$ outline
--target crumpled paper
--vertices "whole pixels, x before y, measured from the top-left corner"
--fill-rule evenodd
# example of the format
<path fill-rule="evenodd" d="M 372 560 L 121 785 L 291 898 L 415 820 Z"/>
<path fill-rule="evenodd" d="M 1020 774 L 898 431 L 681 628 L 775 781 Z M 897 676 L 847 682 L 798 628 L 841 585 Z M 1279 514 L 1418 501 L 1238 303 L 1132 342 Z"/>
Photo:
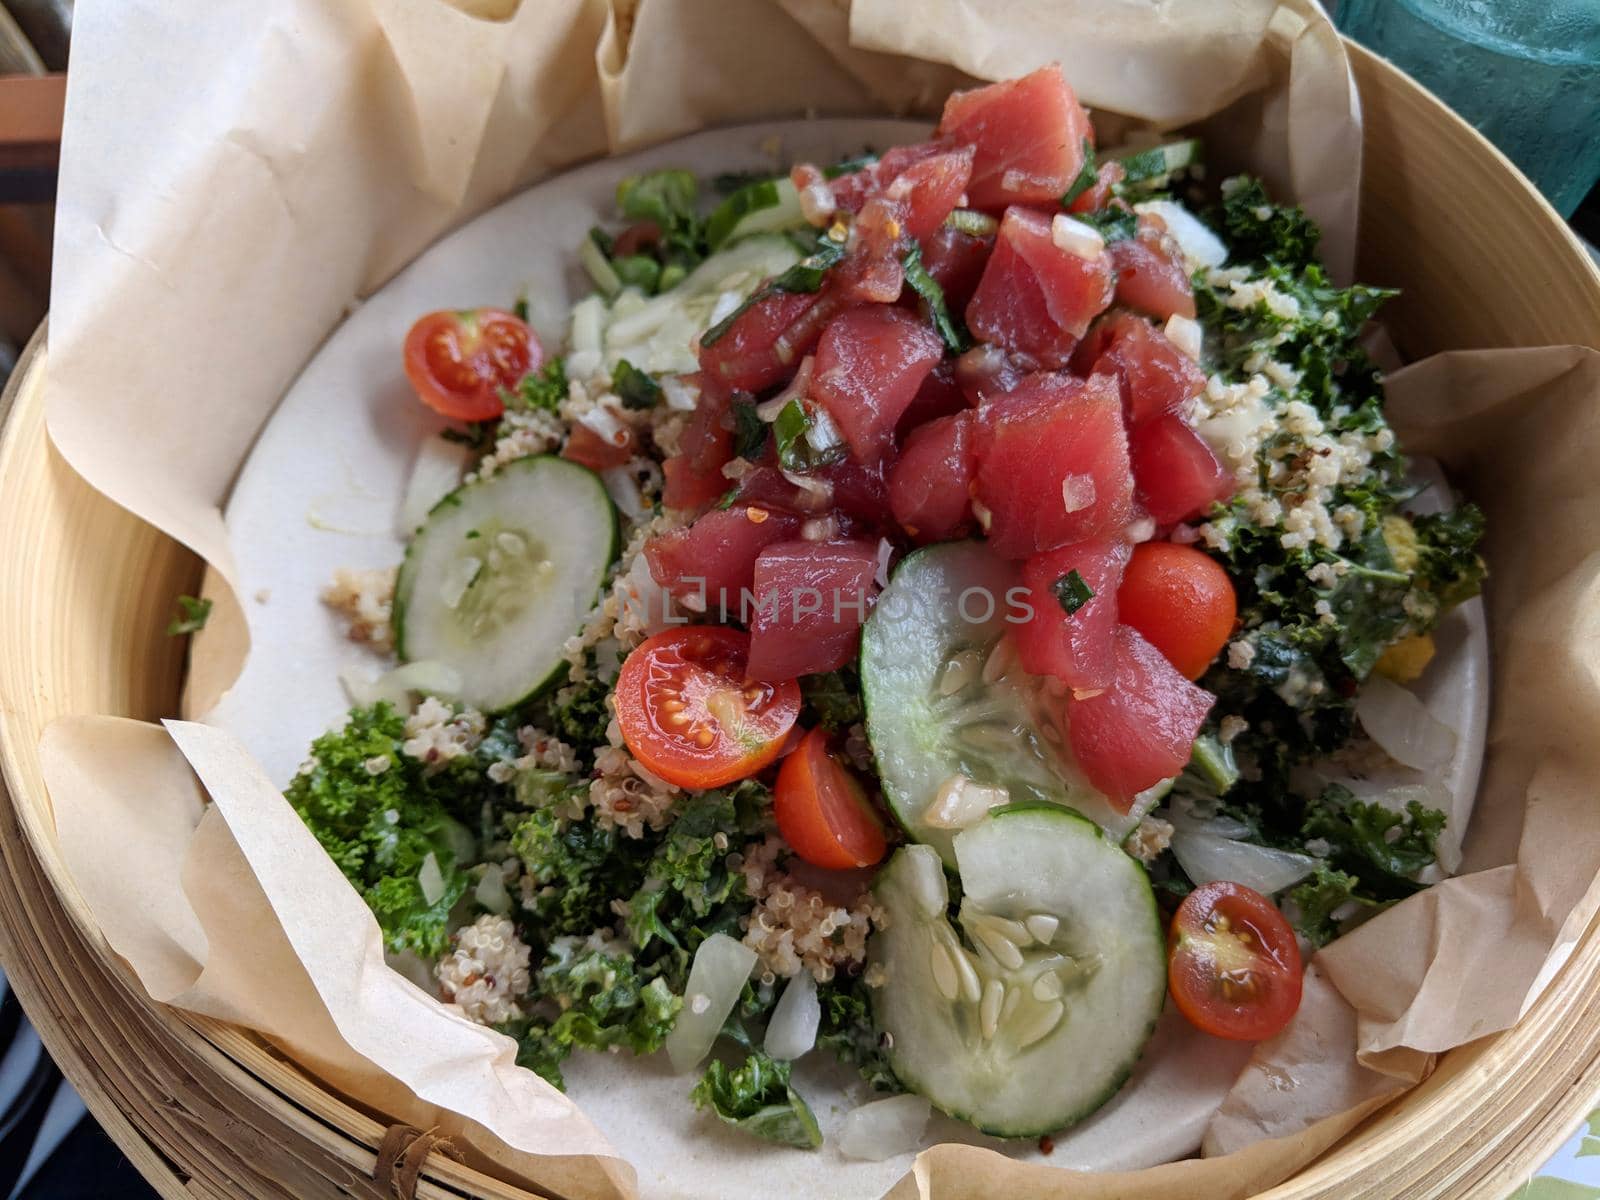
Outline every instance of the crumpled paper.
<path fill-rule="evenodd" d="M 892 0 L 563 0 L 517 7 L 512 0 L 335 0 L 181 11 L 168 0 L 79 4 L 60 190 L 49 372 L 50 433 L 67 460 L 100 490 L 199 552 L 212 566 L 213 618 L 197 645 L 188 704 L 205 713 L 239 674 L 250 640 L 220 507 L 253 440 L 290 382 L 338 318 L 437 236 L 511 191 L 571 162 L 725 121 L 820 112 L 930 111 L 960 74 L 1006 77 L 1059 58 L 1090 106 L 1166 126 L 1201 122 L 1219 164 L 1237 155 L 1320 219 L 1336 279 L 1354 259 L 1359 107 L 1336 35 L 1310 0 L 1151 6 L 1141 0 L 897 3 Z M 1600 837 L 1583 809 L 1600 766 L 1588 735 L 1600 714 L 1592 597 L 1600 571 L 1588 465 L 1600 445 L 1595 354 L 1555 349 L 1442 357 L 1403 371 L 1392 389 L 1407 444 L 1437 456 L 1490 515 L 1491 625 L 1500 666 L 1488 769 L 1463 877 L 1392 909 L 1317 958 L 1313 1006 L 1257 1054 L 1213 1126 L 1210 1149 L 1238 1152 L 1122 1176 L 1077 1177 L 965 1145 L 925 1151 L 894 1195 L 991 1195 L 997 1182 L 1038 1195 L 1235 1196 L 1270 1185 L 1325 1148 L 1389 1092 L 1426 1071 L 1429 1055 L 1514 1021 L 1593 910 Z M 503 1071 L 505 1045 L 375 969 L 376 934 L 351 890 L 288 829 L 286 806 L 227 741 L 188 725 L 124 735 L 103 722 L 54 728 L 43 750 L 66 857 L 108 934 L 156 996 L 258 1027 L 323 1077 L 404 1121 L 452 1127 L 485 1168 L 571 1196 L 630 1195 L 635 1183 L 568 1102 L 529 1075 Z M 136 864 L 93 831 L 117 815 L 151 852 Z M 1339 1062 L 1327 1087 L 1294 1072 L 1316 1055 Z M 181 749 L 214 802 L 207 810 L 172 748 Z"/>

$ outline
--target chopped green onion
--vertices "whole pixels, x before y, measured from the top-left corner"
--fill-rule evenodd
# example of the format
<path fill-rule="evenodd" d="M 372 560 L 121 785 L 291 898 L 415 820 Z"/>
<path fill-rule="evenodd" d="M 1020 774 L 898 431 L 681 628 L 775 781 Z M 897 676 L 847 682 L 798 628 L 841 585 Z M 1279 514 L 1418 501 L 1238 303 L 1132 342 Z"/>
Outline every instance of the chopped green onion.
<path fill-rule="evenodd" d="M 1052 585 L 1052 591 L 1066 614 L 1073 615 L 1092 599 L 1095 594 L 1077 570 L 1073 569 L 1057 579 Z"/>
<path fill-rule="evenodd" d="M 1239 779 L 1240 775 L 1231 746 L 1224 744 L 1213 734 L 1201 734 L 1193 743 L 1191 762 L 1201 773 L 1219 796 L 1230 790 Z"/>
<path fill-rule="evenodd" d="M 1080 196 L 1094 186 L 1097 181 L 1097 164 L 1094 148 L 1088 139 L 1084 138 L 1082 144 L 1084 156 L 1083 164 L 1079 172 L 1061 198 L 1061 206 L 1066 209 Z"/>
<path fill-rule="evenodd" d="M 647 409 L 655 407 L 661 400 L 663 395 L 660 385 L 647 373 L 635 367 L 623 358 L 612 371 L 612 390 L 628 409 Z"/>
<path fill-rule="evenodd" d="M 920 245 L 914 243 L 902 259 L 906 282 L 924 302 L 935 327 L 948 348 L 955 354 L 963 353 L 968 347 L 969 340 L 964 331 L 958 327 L 948 311 L 942 289 L 923 265 Z"/>

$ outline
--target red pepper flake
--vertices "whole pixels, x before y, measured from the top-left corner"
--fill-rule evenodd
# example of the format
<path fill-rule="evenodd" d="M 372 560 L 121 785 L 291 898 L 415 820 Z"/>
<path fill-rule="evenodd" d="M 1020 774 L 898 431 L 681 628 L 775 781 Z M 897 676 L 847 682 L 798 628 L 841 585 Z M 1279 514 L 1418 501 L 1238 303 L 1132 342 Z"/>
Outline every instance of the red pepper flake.
<path fill-rule="evenodd" d="M 754 506 L 749 506 L 746 510 L 747 519 L 751 522 L 757 524 L 763 523 L 769 518 L 770 514 L 765 510 Z"/>
<path fill-rule="evenodd" d="M 1054 1151 L 1054 1142 L 1052 1137 L 1048 1135 L 1043 1135 L 1039 1140 L 1039 1148 L 1042 1154 L 1049 1155 Z"/>

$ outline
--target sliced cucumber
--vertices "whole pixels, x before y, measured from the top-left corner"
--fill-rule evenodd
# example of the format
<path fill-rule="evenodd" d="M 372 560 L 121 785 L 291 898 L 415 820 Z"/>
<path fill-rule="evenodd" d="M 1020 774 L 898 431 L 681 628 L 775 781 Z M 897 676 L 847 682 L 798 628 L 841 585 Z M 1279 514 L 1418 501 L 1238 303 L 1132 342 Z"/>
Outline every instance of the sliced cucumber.
<path fill-rule="evenodd" d="M 534 456 L 510 462 L 489 477 L 463 486 L 439 501 L 411 543 L 397 580 L 394 607 L 397 652 L 402 661 L 439 661 L 457 671 L 462 681 L 459 700 L 491 714 L 512 707 L 553 681 L 567 667 L 562 648 L 593 606 L 607 569 L 617 554 L 617 513 L 599 477 L 585 468 L 554 456 Z"/>
<path fill-rule="evenodd" d="M 1023 805 L 999 809 L 953 839 L 962 890 L 957 931 L 949 922 L 947 883 L 938 856 L 927 846 L 907 846 L 896 852 L 874 889 L 889 919 L 868 945 L 869 960 L 882 966 L 886 982 L 871 992 L 873 1012 L 893 1069 L 901 1082 L 946 1112 L 1000 1137 L 1032 1137 L 1062 1128 L 1090 1114 L 1112 1096 L 1127 1078 L 1155 1027 L 1166 991 L 1165 938 L 1147 873 L 1086 819 L 1055 806 Z"/>
<path fill-rule="evenodd" d="M 802 253 L 790 239 L 780 234 L 757 234 L 743 238 L 707 258 L 671 290 L 630 305 L 624 313 L 620 302 L 605 330 L 605 362 L 612 367 L 623 358 L 651 374 L 694 372 L 698 366 L 693 347 L 694 338 L 749 296 L 763 280 L 782 273 L 801 259 Z"/>
<path fill-rule="evenodd" d="M 1199 139 L 1185 139 L 1179 141 L 1135 150 L 1111 151 L 1106 157 L 1119 161 L 1124 169 L 1124 185 L 1147 185 L 1165 181 L 1173 173 L 1192 167 L 1200 161 L 1202 145 Z"/>
<path fill-rule="evenodd" d="M 788 177 L 776 177 L 750 183 L 729 195 L 707 218 L 705 237 L 713 251 L 751 234 L 776 232 L 803 227 L 807 224 L 800 203 L 798 190 Z"/>
<path fill-rule="evenodd" d="M 1169 784 L 1144 792 L 1125 814 L 1086 781 L 1060 745 L 1059 733 L 1044 707 L 1061 702 L 1045 695 L 1042 681 L 1021 670 L 1012 657 L 990 662 L 1013 614 L 1020 577 L 1013 565 L 995 557 L 979 542 L 959 542 L 928 547 L 909 556 L 896 571 L 865 628 L 861 651 L 861 674 L 868 732 L 886 797 L 895 816 L 913 838 L 934 847 L 947 863 L 954 863 L 952 842 L 956 829 L 983 812 L 951 803 L 950 782 L 958 777 L 994 791 L 978 791 L 996 802 L 1037 801 L 1069 806 L 1093 820 L 1119 840 L 1132 830 Z"/>

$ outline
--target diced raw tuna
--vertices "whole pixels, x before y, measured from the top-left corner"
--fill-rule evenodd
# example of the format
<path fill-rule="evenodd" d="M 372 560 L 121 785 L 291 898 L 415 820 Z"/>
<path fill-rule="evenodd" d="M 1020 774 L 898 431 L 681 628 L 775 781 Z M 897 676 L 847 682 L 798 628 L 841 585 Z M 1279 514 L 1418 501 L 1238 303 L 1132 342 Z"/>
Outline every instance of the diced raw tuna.
<path fill-rule="evenodd" d="M 718 384 L 715 378 L 701 375 L 695 378 L 701 391 L 697 406 L 680 440 L 680 452 L 663 462 L 665 482 L 663 501 L 666 507 L 690 510 L 698 509 L 715 501 L 728 490 L 729 482 L 722 474 L 722 467 L 731 460 L 733 447 L 730 391 Z"/>
<path fill-rule="evenodd" d="M 1192 286 L 1181 251 L 1156 218 L 1140 214 L 1137 235 L 1109 243 L 1108 250 L 1114 272 L 1116 302 L 1163 321 L 1175 314 L 1190 318 L 1196 315 Z"/>
<path fill-rule="evenodd" d="M 1134 313 L 1119 310 L 1099 319 L 1073 356 L 1073 368 L 1084 374 L 1103 372 L 1117 376 L 1121 385 L 1125 411 L 1130 429 L 1156 417 L 1179 410 L 1184 403 L 1204 389 L 1206 379 L 1199 366 L 1147 320 Z"/>
<path fill-rule="evenodd" d="M 932 420 L 966 410 L 970 405 L 956 378 L 954 360 L 944 359 L 936 365 L 924 379 L 916 395 L 901 417 L 896 430 L 897 437 L 902 441 L 916 428 Z"/>
<path fill-rule="evenodd" d="M 813 371 L 812 396 L 827 410 L 858 460 L 871 463 L 882 457 L 891 446 L 893 431 L 931 369 L 942 358 L 943 346 L 939 336 L 926 324 L 905 311 L 881 304 L 851 310 L 831 322 L 820 342 Z"/>
<path fill-rule="evenodd" d="M 876 593 L 877 542 L 865 540 L 814 542 L 800 540 L 777 543 L 763 550 L 755 562 L 755 603 L 750 622 L 752 639 L 748 668 L 751 678 L 773 681 L 836 670 L 855 656 L 861 629 Z"/>
<path fill-rule="evenodd" d="M 1071 213 L 1084 213 L 1103 209 L 1112 197 L 1112 189 L 1125 178 L 1126 173 L 1121 163 L 1114 161 L 1107 161 L 1098 166 L 1095 183 L 1078 195 L 1068 207 Z"/>
<path fill-rule="evenodd" d="M 1051 214 L 1014 206 L 1006 211 L 999 230 L 997 242 L 965 315 L 970 329 L 978 338 L 1026 355 L 1047 367 L 1065 367 L 1077 341 L 1086 331 L 1091 321 L 1112 302 L 1113 288 L 1110 258 L 1104 251 L 1089 259 L 1054 244 Z"/>
<path fill-rule="evenodd" d="M 1064 710 L 1064 733 L 1081 770 L 1094 787 L 1108 796 L 1121 811 L 1128 812 L 1135 795 L 1176 774 L 1189 762 L 1193 743 L 1216 697 L 1185 679 L 1151 644 L 1130 627 L 1118 625 L 1113 634 L 1114 672 L 1110 686 L 1098 694 L 1067 697 Z"/>
<path fill-rule="evenodd" d="M 1083 165 L 1085 142 L 1093 143 L 1092 125 L 1057 64 L 1051 64 L 1023 77 L 951 95 L 945 105 L 936 136 L 948 142 L 976 146 L 976 156 L 967 196 L 972 207 L 997 211 L 1013 203 L 1056 205 Z"/>
<path fill-rule="evenodd" d="M 675 597 L 722 620 L 740 620 L 741 593 L 753 588 L 756 558 L 766 546 L 798 536 L 802 520 L 794 514 L 752 504 L 737 503 L 727 509 L 713 509 L 700 517 L 691 525 L 661 534 L 648 541 L 643 550 L 653 579 Z"/>
<path fill-rule="evenodd" d="M 900 297 L 904 284 L 904 268 L 902 259 L 909 241 L 905 232 L 902 206 L 881 196 L 868 199 L 854 222 L 851 247 L 845 261 L 834 270 L 829 288 L 847 302 L 857 304 L 892 304 Z"/>
<path fill-rule="evenodd" d="M 995 241 L 994 237 L 979 237 L 948 226 L 942 226 L 923 240 L 923 265 L 942 290 L 948 311 L 955 313 L 963 312 L 977 288 Z"/>
<path fill-rule="evenodd" d="M 1176 414 L 1163 415 L 1136 428 L 1129 436 L 1129 450 L 1138 501 L 1159 525 L 1172 524 L 1204 513 L 1213 503 L 1229 499 L 1236 485 L 1203 438 Z"/>
<path fill-rule="evenodd" d="M 1025 379 L 1012 394 L 992 402 L 979 411 L 975 498 L 988 513 L 987 531 L 992 548 L 1005 558 L 1022 559 L 1062 545 L 1119 535 L 1130 518 L 1132 483 L 1118 387 L 1114 378 L 1101 375 L 1085 380 L 1058 374 L 1038 374 Z"/>
<path fill-rule="evenodd" d="M 1111 685 L 1115 672 L 1112 636 L 1117 626 L 1117 591 L 1133 547 L 1119 539 L 1064 546 L 1026 560 L 1022 581 L 1029 591 L 1030 620 L 1011 629 L 1022 666 L 1034 674 L 1055 676 L 1077 691 L 1104 688 Z M 1057 584 L 1075 571 L 1093 597 L 1069 614 L 1057 592 Z"/>
<path fill-rule="evenodd" d="M 975 470 L 974 441 L 976 417 L 969 409 L 954 415 L 942 417 L 916 428 L 907 438 L 888 478 L 890 506 L 906 533 L 922 544 L 960 537 L 972 528 L 969 486 Z"/>
<path fill-rule="evenodd" d="M 951 146 L 939 140 L 893 147 L 875 162 L 828 181 L 839 209 L 853 213 L 860 212 L 867 199 L 882 192 L 888 184 L 917 163 L 950 152 Z M 801 181 L 795 177 L 796 186 L 801 186 Z"/>
<path fill-rule="evenodd" d="M 761 391 L 783 380 L 815 342 L 815 335 L 796 344 L 784 337 L 802 324 L 802 320 L 822 299 L 823 293 L 774 292 L 754 303 L 736 318 L 729 329 L 709 345 L 702 344 L 698 353 L 702 373 L 713 378 L 729 390 Z"/>

